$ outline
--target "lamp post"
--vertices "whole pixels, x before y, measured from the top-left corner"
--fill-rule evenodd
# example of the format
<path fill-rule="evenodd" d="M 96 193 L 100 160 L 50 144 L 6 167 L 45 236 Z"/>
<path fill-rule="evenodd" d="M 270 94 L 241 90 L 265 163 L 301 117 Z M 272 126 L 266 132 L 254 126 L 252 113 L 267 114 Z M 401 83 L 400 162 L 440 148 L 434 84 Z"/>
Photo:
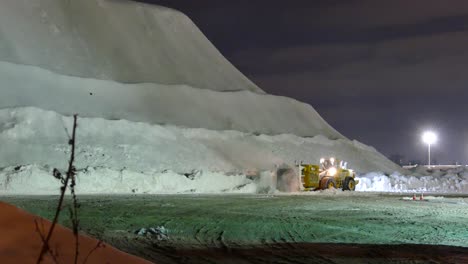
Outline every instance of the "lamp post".
<path fill-rule="evenodd" d="M 423 142 L 427 144 L 428 146 L 428 167 L 432 166 L 431 165 L 431 145 L 435 143 L 437 140 L 437 136 L 434 132 L 430 131 L 428 131 L 423 133 L 422 138 Z"/>

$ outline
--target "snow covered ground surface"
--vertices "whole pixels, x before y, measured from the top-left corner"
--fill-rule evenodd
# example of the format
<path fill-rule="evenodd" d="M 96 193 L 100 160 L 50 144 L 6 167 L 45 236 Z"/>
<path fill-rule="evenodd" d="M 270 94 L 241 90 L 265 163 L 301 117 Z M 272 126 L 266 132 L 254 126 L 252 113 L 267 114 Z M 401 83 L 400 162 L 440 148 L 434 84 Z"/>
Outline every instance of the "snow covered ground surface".
<path fill-rule="evenodd" d="M 244 194 L 224 195 L 119 195 L 79 196 L 80 208 L 80 225 L 84 233 L 97 237 L 119 249 L 159 263 L 353 263 L 467 263 L 468 259 L 468 197 L 458 195 L 428 195 L 424 201 L 411 201 L 411 195 L 324 191 L 299 195 L 248 195 Z M 0 198 L 30 212 L 51 219 L 57 196 L 15 196 Z M 167 238 L 163 240 L 150 236 L 141 236 L 136 234 L 139 229 L 163 226 L 167 233 Z M 66 215 L 59 221 L 65 225 L 71 224 Z M 66 205 L 71 202 L 67 198 Z"/>

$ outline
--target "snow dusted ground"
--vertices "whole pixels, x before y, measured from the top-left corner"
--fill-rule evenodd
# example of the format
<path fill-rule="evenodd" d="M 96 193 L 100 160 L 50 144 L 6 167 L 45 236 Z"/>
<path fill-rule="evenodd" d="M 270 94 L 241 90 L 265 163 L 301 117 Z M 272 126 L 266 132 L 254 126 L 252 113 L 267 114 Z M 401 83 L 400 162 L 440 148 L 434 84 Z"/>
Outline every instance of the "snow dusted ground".
<path fill-rule="evenodd" d="M 466 226 L 468 219 L 468 197 L 427 196 L 425 201 L 411 201 L 408 195 L 326 191 L 300 195 L 133 195 L 126 196 L 116 195 L 80 196 L 80 226 L 84 232 L 98 237 L 119 249 L 158 263 L 214 263 L 465 263 L 468 259 L 468 230 Z M 56 203 L 56 196 L 17 196 L 1 198 L 33 213 L 48 218 L 53 217 L 52 209 Z M 142 237 L 134 234 L 137 229 L 163 226 L 167 231 L 168 239 L 160 240 L 155 237 Z M 60 220 L 63 225 L 69 225 L 68 217 L 64 217 Z"/>

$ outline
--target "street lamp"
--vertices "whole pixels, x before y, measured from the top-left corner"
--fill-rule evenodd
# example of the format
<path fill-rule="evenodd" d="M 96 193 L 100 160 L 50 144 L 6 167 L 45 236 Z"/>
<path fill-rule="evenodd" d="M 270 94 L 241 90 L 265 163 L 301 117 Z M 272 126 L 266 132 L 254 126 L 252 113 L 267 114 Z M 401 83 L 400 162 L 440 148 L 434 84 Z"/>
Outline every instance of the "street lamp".
<path fill-rule="evenodd" d="M 430 167 L 431 163 L 431 153 L 430 155 L 431 145 L 434 144 L 437 140 L 437 136 L 434 132 L 430 131 L 428 131 L 423 133 L 422 138 L 423 142 L 427 144 L 428 146 L 428 167 Z"/>

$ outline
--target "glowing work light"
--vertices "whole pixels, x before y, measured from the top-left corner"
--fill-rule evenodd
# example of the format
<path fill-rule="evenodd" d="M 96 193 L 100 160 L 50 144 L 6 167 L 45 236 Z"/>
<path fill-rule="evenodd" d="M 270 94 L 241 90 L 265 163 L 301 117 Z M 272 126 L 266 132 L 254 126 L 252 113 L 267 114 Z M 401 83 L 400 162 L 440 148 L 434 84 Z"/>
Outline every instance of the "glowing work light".
<path fill-rule="evenodd" d="M 433 132 L 432 131 L 428 131 L 423 133 L 422 138 L 423 142 L 427 144 L 428 146 L 428 167 L 430 167 L 431 163 L 431 154 L 430 149 L 431 151 L 431 145 L 435 143 L 436 143 L 437 139 L 437 135 Z"/>

